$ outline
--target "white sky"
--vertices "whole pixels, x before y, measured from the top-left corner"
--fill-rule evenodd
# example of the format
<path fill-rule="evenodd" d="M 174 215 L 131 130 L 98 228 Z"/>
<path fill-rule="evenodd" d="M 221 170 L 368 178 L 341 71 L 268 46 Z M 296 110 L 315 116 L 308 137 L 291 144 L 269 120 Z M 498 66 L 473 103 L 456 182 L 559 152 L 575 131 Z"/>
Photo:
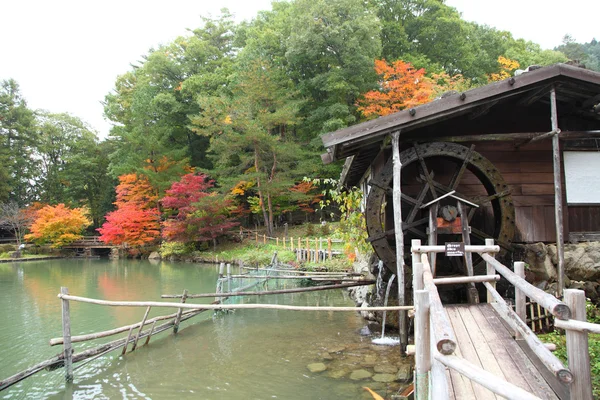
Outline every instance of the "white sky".
<path fill-rule="evenodd" d="M 138 61 L 150 48 L 162 43 L 167 44 L 178 36 L 186 34 L 186 28 L 194 29 L 200 25 L 200 15 L 218 14 L 221 7 L 227 7 L 236 15 L 237 20 L 250 19 L 260 10 L 270 9 L 270 0 L 159 0 L 113 0 L 93 1 L 71 0 L 0 0 L 2 19 L 0 26 L 0 79 L 14 78 L 21 85 L 21 92 L 32 109 L 46 109 L 52 112 L 68 112 L 81 118 L 98 131 L 101 137 L 107 136 L 110 126 L 103 118 L 103 108 L 100 102 L 113 87 L 116 77 L 128 71 L 131 63 Z M 446 0 L 448 4 L 458 9 L 465 19 L 512 32 L 515 37 L 521 37 L 541 44 L 543 48 L 552 48 L 560 44 L 565 33 L 570 33 L 578 42 L 588 42 L 594 37 L 600 40 L 600 28 L 596 21 L 600 12 L 600 0 L 503 0 Z"/>

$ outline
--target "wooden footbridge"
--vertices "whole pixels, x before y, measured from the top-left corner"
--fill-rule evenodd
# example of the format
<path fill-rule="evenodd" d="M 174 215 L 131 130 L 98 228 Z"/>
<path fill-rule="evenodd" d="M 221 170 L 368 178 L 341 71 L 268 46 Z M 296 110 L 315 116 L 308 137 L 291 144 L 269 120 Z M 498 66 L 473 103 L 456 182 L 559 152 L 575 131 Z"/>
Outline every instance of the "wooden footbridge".
<path fill-rule="evenodd" d="M 600 333 L 600 325 L 586 322 L 585 293 L 579 290 L 565 290 L 563 302 L 528 283 L 524 278 L 524 262 L 515 263 L 514 272 L 496 260 L 493 255 L 500 250 L 492 240 L 487 240 L 485 246 L 464 246 L 465 253 L 479 253 L 486 263 L 488 274 L 450 278 L 433 278 L 431 261 L 436 254 L 446 252 L 447 246 L 422 246 L 419 240 L 412 240 L 412 246 L 415 317 L 415 346 L 408 349 L 416 355 L 415 394 L 417 399 L 493 399 L 498 398 L 523 399 L 592 399 L 588 333 Z M 525 323 L 526 296 L 550 312 L 555 317 L 555 327 L 566 330 L 569 368 L 564 365 Z M 438 284 L 460 284 L 483 283 L 488 294 L 486 303 L 454 305 L 442 305 L 437 288 Z M 515 286 L 515 309 L 496 291 L 495 283 L 502 277 Z"/>

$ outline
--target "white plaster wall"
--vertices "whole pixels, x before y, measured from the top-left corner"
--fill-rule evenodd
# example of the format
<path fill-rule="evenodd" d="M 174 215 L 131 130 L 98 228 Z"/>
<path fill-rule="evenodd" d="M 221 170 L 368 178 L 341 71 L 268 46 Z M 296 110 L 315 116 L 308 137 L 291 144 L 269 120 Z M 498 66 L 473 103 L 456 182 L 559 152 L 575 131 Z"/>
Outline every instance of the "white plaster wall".
<path fill-rule="evenodd" d="M 567 151 L 563 153 L 564 155 L 564 166 L 566 182 L 566 187 L 567 203 L 572 204 L 600 204 L 600 152 L 594 151 Z"/>

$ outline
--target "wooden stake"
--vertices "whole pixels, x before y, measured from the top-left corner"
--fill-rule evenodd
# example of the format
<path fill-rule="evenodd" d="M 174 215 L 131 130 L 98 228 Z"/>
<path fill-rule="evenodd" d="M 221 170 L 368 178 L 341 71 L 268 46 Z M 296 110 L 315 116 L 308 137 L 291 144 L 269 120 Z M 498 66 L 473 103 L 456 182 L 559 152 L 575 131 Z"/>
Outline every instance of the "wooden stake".
<path fill-rule="evenodd" d="M 561 169 L 562 171 L 561 160 L 559 134 L 557 133 L 552 137 L 553 155 L 554 188 L 555 198 L 555 216 L 558 263 L 558 274 L 557 297 L 561 299 L 564 286 L 564 240 L 563 217 L 562 190 Z M 553 131 L 559 132 L 557 111 L 556 94 L 554 86 L 550 94 L 551 112 L 551 122 Z"/>
<path fill-rule="evenodd" d="M 156 321 L 154 321 L 151 328 L 149 333 L 146 339 L 145 344 L 146 345 L 148 344 L 153 333 L 156 323 Z"/>
<path fill-rule="evenodd" d="M 571 388 L 571 399 L 592 400 L 592 390 L 590 364 L 590 359 L 587 333 L 582 333 L 572 330 L 566 330 L 567 354 L 569 369 L 573 374 L 574 378 Z M 573 320 L 586 321 L 586 306 L 585 293 L 581 290 L 568 289 L 564 291 L 564 300 L 571 310 Z"/>
<path fill-rule="evenodd" d="M 521 320 L 526 323 L 526 297 L 524 292 L 517 287 L 515 287 L 515 311 Z M 524 262 L 514 262 L 514 270 L 515 274 L 521 278 L 525 279 L 525 274 L 524 270 L 525 264 Z M 522 339 L 520 332 L 517 329 L 515 332 L 515 339 Z M 488 291 L 488 296 L 492 295 Z"/>
<path fill-rule="evenodd" d="M 332 258 L 332 243 L 331 238 L 329 238 L 327 239 L 327 243 L 328 259 L 331 260 Z"/>
<path fill-rule="evenodd" d="M 415 290 L 415 309 L 416 313 L 415 328 L 416 353 L 415 358 L 416 368 L 415 372 L 416 384 L 416 400 L 427 400 L 429 397 L 429 375 L 431 368 L 431 356 L 430 333 L 429 329 L 430 315 L 429 292 L 426 290 Z"/>
<path fill-rule="evenodd" d="M 487 275 L 492 275 L 496 272 L 494 268 L 490 263 L 486 262 L 486 271 Z M 488 246 L 493 246 L 494 244 L 494 239 L 485 239 L 485 245 Z M 492 293 L 487 292 L 487 303 L 491 303 L 493 302 L 493 298 L 491 294 Z M 491 282 L 491 283 L 494 288 L 496 287 L 496 283 L 495 282 Z"/>
<path fill-rule="evenodd" d="M 266 234 L 263 234 L 263 244 L 266 244 Z"/>
<path fill-rule="evenodd" d="M 67 383 L 71 383 L 73 380 L 73 372 L 72 349 L 71 339 L 70 316 L 70 308 L 69 301 L 62 298 L 62 317 L 63 339 L 64 364 L 65 366 L 65 379 Z M 61 287 L 61 295 L 68 295 L 68 288 L 64 287 Z"/>
<path fill-rule="evenodd" d="M 183 312 L 183 308 L 179 308 L 175 320 L 174 324 L 173 331 L 176 334 L 178 331 L 182 313 Z M 188 293 L 187 289 L 184 289 L 181 301 L 181 303 L 185 303 L 187 299 L 187 295 Z"/>
<path fill-rule="evenodd" d="M 294 251 L 294 241 L 293 237 L 290 237 L 290 249 L 293 253 Z"/>
<path fill-rule="evenodd" d="M 127 350 L 128 345 L 131 338 L 132 333 L 133 331 L 133 327 L 131 327 L 128 334 L 126 341 L 125 341 L 121 355 L 125 355 Z"/>
<path fill-rule="evenodd" d="M 392 135 L 393 171 L 393 208 L 395 232 L 396 252 L 397 281 L 398 291 L 398 304 L 403 307 L 406 303 L 405 294 L 404 252 L 404 239 L 402 227 L 401 197 L 402 193 L 401 186 L 401 169 L 402 167 L 399 150 L 399 138 L 400 132 L 396 130 Z M 401 353 L 404 354 L 408 341 L 406 313 L 399 310 L 399 326 Z"/>
<path fill-rule="evenodd" d="M 151 307 L 147 307 L 146 311 L 144 315 L 137 334 L 132 347 L 131 351 L 134 351 L 136 347 L 145 323 L 149 313 L 151 309 Z"/>

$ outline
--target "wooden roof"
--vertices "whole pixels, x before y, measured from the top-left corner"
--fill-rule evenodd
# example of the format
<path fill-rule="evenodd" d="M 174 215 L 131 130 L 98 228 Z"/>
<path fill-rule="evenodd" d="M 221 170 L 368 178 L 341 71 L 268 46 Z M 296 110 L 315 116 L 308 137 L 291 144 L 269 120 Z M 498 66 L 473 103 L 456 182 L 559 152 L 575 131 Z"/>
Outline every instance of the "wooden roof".
<path fill-rule="evenodd" d="M 564 64 L 557 64 L 528 72 L 518 76 L 460 93 L 451 94 L 414 108 L 405 110 L 323 135 L 322 140 L 328 152 L 321 157 L 325 163 L 351 157 L 346 163 L 344 179 L 351 185 L 356 183 L 381 149 L 388 134 L 400 130 L 401 141 L 425 141 L 446 136 L 458 136 L 521 133 L 526 132 L 547 132 L 551 130 L 549 96 L 551 89 L 556 88 L 559 126 L 562 130 L 600 130 L 600 111 L 597 106 L 600 102 L 600 73 Z"/>

